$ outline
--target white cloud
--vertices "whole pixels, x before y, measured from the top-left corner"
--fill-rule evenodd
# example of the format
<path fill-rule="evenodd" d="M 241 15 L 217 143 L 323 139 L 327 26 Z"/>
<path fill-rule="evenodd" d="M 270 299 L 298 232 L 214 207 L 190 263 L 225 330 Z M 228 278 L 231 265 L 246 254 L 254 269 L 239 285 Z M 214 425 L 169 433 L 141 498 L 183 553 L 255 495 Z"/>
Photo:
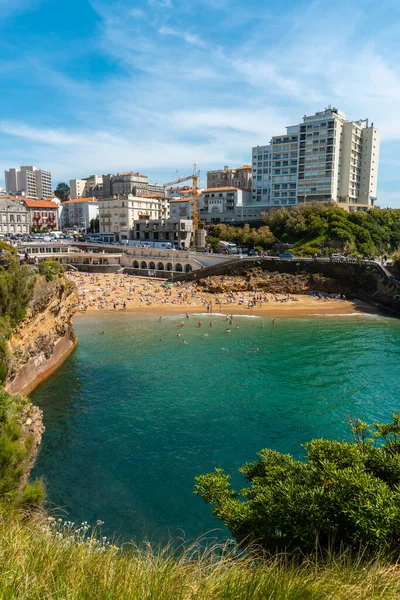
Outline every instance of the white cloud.
<path fill-rule="evenodd" d="M 132 9 L 129 13 L 129 15 L 139 19 L 144 19 L 146 16 L 146 12 L 139 8 L 134 8 L 136 9 Z"/>
<path fill-rule="evenodd" d="M 170 0 L 147 0 L 149 6 L 153 7 L 154 8 L 172 8 L 172 1 Z"/>
<path fill-rule="evenodd" d="M 224 35 L 217 36 L 205 25 L 201 37 L 192 31 L 188 11 L 192 5 L 185 3 L 184 12 L 176 1 L 173 11 L 161 11 L 128 7 L 126 0 L 117 0 L 111 4 L 101 3 L 98 12 L 103 20 L 99 42 L 104 52 L 124 70 L 104 83 L 86 81 L 82 84 L 49 69 L 35 69 L 36 74 L 64 90 L 70 106 L 76 106 L 77 125 L 70 129 L 33 127 L 26 123 L 0 122 L 0 130 L 21 146 L 21 151 L 50 157 L 56 178 L 83 176 L 95 171 L 119 171 L 130 168 L 156 172 L 173 171 L 196 161 L 203 171 L 225 164 L 249 162 L 252 145 L 267 143 L 272 136 L 283 132 L 285 126 L 298 123 L 304 113 L 310 114 L 331 104 L 345 111 L 349 119 L 370 117 L 381 131 L 384 143 L 393 142 L 391 157 L 382 152 L 384 180 L 393 188 L 399 167 L 389 164 L 400 140 L 400 69 L 392 54 L 384 51 L 384 30 L 379 30 L 380 46 L 374 33 L 366 36 L 366 13 L 345 6 L 343 1 L 329 9 L 325 0 L 307 3 L 307 10 L 294 9 L 281 15 L 264 14 L 243 28 L 243 14 L 229 10 L 229 22 L 223 20 Z M 172 0 L 147 0 L 147 5 L 154 9 L 172 9 Z M 397 203 L 397 197 L 389 190 L 378 195 L 378 201 Z M 212 4 L 218 0 L 193 0 L 196 5 Z M 182 39 L 188 46 L 183 50 L 178 40 Z M 310 15 L 314 25 L 310 30 Z"/>
<path fill-rule="evenodd" d="M 168 35 L 177 37 L 182 39 L 189 44 L 202 48 L 206 45 L 204 43 L 197 35 L 184 31 L 177 30 L 167 26 L 164 26 L 160 28 L 159 27 L 158 32 L 163 35 Z"/>

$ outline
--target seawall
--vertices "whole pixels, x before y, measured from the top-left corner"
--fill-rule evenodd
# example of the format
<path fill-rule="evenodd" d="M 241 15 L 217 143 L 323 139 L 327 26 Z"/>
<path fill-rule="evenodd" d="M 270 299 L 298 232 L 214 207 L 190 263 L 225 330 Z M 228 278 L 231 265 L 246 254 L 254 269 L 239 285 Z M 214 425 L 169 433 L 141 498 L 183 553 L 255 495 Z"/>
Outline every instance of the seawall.
<path fill-rule="evenodd" d="M 7 364 L 8 372 L 4 385 L 5 389 L 11 394 L 18 394 L 28 395 L 46 378 L 59 367 L 75 348 L 77 344 L 77 340 L 72 321 L 78 301 L 76 291 L 72 284 L 62 276 L 56 276 L 53 281 L 47 282 L 44 277 L 38 277 L 35 286 L 35 293 L 26 317 L 14 331 L 12 336 L 7 342 Z"/>

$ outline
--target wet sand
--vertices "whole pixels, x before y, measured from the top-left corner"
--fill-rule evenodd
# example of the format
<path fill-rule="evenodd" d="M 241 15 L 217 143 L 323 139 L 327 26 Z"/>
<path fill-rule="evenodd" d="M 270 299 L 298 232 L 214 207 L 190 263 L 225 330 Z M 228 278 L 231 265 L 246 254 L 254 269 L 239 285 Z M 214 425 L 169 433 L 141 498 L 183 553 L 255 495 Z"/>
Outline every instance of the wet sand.
<path fill-rule="evenodd" d="M 256 295 L 251 291 L 213 294 L 199 291 L 195 283 L 179 283 L 168 286 L 164 280 L 134 277 L 126 274 L 104 274 L 68 273 L 68 277 L 76 284 L 79 295 L 78 314 L 89 313 L 127 311 L 143 315 L 157 315 L 193 313 L 203 313 L 207 316 L 213 314 L 250 314 L 258 316 L 279 317 L 295 317 L 330 314 L 376 313 L 375 307 L 358 301 L 351 301 L 326 297 L 313 297 L 309 294 L 274 294 L 258 291 Z"/>

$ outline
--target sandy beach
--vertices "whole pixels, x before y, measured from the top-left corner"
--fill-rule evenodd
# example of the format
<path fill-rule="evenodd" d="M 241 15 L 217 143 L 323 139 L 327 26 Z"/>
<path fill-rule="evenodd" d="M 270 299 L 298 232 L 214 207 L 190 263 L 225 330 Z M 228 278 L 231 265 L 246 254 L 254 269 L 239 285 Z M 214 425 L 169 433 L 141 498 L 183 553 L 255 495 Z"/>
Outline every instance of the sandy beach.
<path fill-rule="evenodd" d="M 208 293 L 198 289 L 198 284 L 184 282 L 169 285 L 163 280 L 136 277 L 124 274 L 106 274 L 68 273 L 68 277 L 77 287 L 79 295 L 78 314 L 103 312 L 126 311 L 152 315 L 156 313 L 160 316 L 164 314 L 202 313 L 209 314 L 221 313 L 226 314 L 251 314 L 259 316 L 295 317 L 330 314 L 346 314 L 376 312 L 374 307 L 361 302 L 306 294 L 276 294 L 266 293 L 262 290 L 256 293 L 251 291 L 241 291 L 225 293 Z"/>

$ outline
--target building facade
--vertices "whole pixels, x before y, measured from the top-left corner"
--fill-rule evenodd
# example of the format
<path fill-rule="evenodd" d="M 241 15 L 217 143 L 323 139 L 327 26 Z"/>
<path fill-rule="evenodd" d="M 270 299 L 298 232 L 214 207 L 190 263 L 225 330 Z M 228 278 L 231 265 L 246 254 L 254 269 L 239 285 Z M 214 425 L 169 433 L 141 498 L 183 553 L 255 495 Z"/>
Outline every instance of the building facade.
<path fill-rule="evenodd" d="M 207 188 L 224 187 L 240 187 L 246 189 L 250 189 L 252 177 L 252 165 L 245 165 L 235 169 L 231 169 L 227 166 L 220 170 L 209 171 L 207 174 Z"/>
<path fill-rule="evenodd" d="M 99 216 L 99 204 L 96 199 L 90 198 L 75 198 L 62 203 L 62 207 L 61 228 L 75 228 L 87 230 L 90 226 L 90 222 Z"/>
<path fill-rule="evenodd" d="M 232 223 L 243 220 L 244 212 L 248 213 L 247 208 L 251 200 L 251 192 L 237 187 L 229 186 L 224 187 L 214 187 L 203 190 L 202 195 L 204 202 L 204 206 L 200 212 L 200 216 L 201 220 L 211 223 Z"/>
<path fill-rule="evenodd" d="M 16 202 L 12 199 L 7 197 L 0 197 L 0 234 L 29 234 L 29 225 L 28 212 L 25 206 Z"/>
<path fill-rule="evenodd" d="M 52 188 L 52 181 L 51 174 L 48 170 L 38 169 L 33 166 L 21 166 L 20 170 L 16 169 L 10 169 L 5 172 L 6 192 L 15 195 L 23 195 L 28 198 L 37 199 L 41 199 L 51 197 L 53 193 Z"/>
<path fill-rule="evenodd" d="M 146 221 L 167 219 L 169 216 L 169 201 L 165 196 L 153 197 L 142 197 L 129 194 L 119 196 L 112 198 L 103 198 L 98 200 L 99 206 L 100 233 L 107 233 L 114 234 L 117 241 L 134 239 L 134 225 L 136 221 Z"/>
<path fill-rule="evenodd" d="M 97 195 L 93 192 L 96 190 L 102 189 L 103 180 L 102 176 L 97 175 L 93 174 L 86 178 L 78 179 L 71 179 L 69 183 L 70 187 L 70 199 L 81 198 L 86 198 Z"/>
<path fill-rule="evenodd" d="M 130 194 L 136 196 L 140 196 L 144 193 L 148 193 L 148 177 L 137 172 L 127 172 L 122 174 L 112 175 L 113 174 L 103 175 L 103 198 L 109 198 L 118 195 L 126 195 Z"/>
<path fill-rule="evenodd" d="M 59 230 L 58 210 L 58 206 L 55 202 L 47 200 L 40 200 L 24 199 L 23 202 L 28 212 L 28 219 L 31 230 L 39 231 L 44 229 L 51 230 Z"/>
<path fill-rule="evenodd" d="M 193 221 L 190 219 L 181 219 L 177 221 L 168 220 L 154 221 L 137 221 L 134 226 L 134 239 L 145 242 L 150 241 L 170 242 L 171 246 L 180 248 L 182 247 L 189 248 L 191 242 L 193 230 Z"/>
<path fill-rule="evenodd" d="M 301 124 L 289 127 L 284 135 L 273 137 L 269 145 L 255 147 L 252 152 L 253 164 L 252 204 L 266 210 L 271 207 L 288 206 L 306 202 L 325 202 L 334 201 L 347 210 L 366 210 L 374 206 L 376 198 L 380 139 L 378 130 L 368 123 L 368 119 L 351 122 L 347 121 L 344 113 L 335 108 L 329 108 L 310 116 L 305 115 Z"/>

